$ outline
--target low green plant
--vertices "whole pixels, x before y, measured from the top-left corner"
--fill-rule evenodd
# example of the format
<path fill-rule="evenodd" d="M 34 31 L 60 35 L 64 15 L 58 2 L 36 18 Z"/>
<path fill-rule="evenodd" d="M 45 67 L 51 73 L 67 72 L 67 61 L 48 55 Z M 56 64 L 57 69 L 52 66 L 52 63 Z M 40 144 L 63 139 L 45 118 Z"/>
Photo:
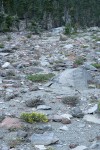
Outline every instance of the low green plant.
<path fill-rule="evenodd" d="M 12 38 L 10 34 L 7 35 L 7 39 L 9 42 Z"/>
<path fill-rule="evenodd" d="M 98 69 L 100 68 L 100 63 L 95 63 L 91 65 Z"/>
<path fill-rule="evenodd" d="M 79 101 L 79 98 L 76 96 L 65 96 L 67 97 L 63 97 L 62 100 L 63 104 L 66 104 L 72 106 L 76 106 Z"/>
<path fill-rule="evenodd" d="M 54 74 L 53 73 L 50 73 L 46 74 L 41 74 L 29 75 L 27 78 L 32 81 L 35 82 L 45 82 L 52 78 L 53 76 L 54 78 Z"/>
<path fill-rule="evenodd" d="M 20 118 L 29 123 L 42 122 L 48 122 L 48 120 L 47 116 L 41 113 L 31 112 L 33 113 L 22 113 Z"/>
<path fill-rule="evenodd" d="M 82 57 L 78 57 L 74 62 L 75 65 L 83 65 L 83 64 L 86 59 Z"/>
<path fill-rule="evenodd" d="M 0 43 L 0 48 L 4 48 L 4 44 Z"/>
<path fill-rule="evenodd" d="M 98 110 L 100 113 L 100 100 L 98 103 Z"/>
<path fill-rule="evenodd" d="M 27 37 L 27 38 L 31 38 L 32 34 L 28 34 Z"/>
<path fill-rule="evenodd" d="M 95 35 L 92 37 L 95 41 L 100 41 L 100 37 L 99 37 Z"/>

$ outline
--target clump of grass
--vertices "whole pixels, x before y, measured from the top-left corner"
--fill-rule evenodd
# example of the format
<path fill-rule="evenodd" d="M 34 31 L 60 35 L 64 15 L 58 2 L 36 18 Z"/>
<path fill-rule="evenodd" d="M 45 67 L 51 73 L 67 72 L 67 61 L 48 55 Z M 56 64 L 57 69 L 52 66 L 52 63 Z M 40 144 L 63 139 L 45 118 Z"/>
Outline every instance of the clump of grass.
<path fill-rule="evenodd" d="M 84 61 L 86 61 L 86 59 L 82 57 L 78 57 L 74 62 L 75 65 L 83 65 Z"/>
<path fill-rule="evenodd" d="M 100 41 L 100 37 L 99 37 L 95 35 L 96 36 L 91 37 L 96 41 Z"/>
<path fill-rule="evenodd" d="M 79 98 L 76 96 L 65 96 L 67 97 L 63 97 L 62 102 L 65 104 L 72 106 L 76 106 L 79 101 Z"/>
<path fill-rule="evenodd" d="M 20 118 L 29 123 L 42 122 L 48 122 L 48 120 L 47 116 L 41 113 L 31 112 L 33 113 L 22 113 Z"/>
<path fill-rule="evenodd" d="M 29 75 L 27 78 L 32 81 L 35 82 L 45 82 L 52 78 L 53 76 L 54 78 L 54 74 L 52 73 L 48 73 L 50 74 L 41 74 Z"/>
<path fill-rule="evenodd" d="M 0 48 L 4 48 L 4 44 L 0 43 Z"/>
<path fill-rule="evenodd" d="M 100 68 L 100 63 L 95 63 L 91 65 L 98 69 Z"/>

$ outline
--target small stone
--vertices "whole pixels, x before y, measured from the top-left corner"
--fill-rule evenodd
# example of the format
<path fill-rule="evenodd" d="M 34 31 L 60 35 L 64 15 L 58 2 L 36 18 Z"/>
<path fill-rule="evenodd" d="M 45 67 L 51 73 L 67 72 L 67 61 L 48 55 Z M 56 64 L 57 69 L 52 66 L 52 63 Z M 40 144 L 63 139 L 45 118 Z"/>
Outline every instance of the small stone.
<path fill-rule="evenodd" d="M 36 108 L 39 110 L 50 110 L 51 108 L 51 107 L 44 105 L 40 105 Z"/>
<path fill-rule="evenodd" d="M 4 67 L 4 69 L 9 67 L 10 65 L 10 63 L 9 62 L 5 62 L 2 66 L 3 69 Z"/>
<path fill-rule="evenodd" d="M 30 90 L 31 91 L 38 91 L 39 90 L 38 86 L 33 86 L 35 87 L 31 87 Z"/>
<path fill-rule="evenodd" d="M 79 107 L 74 107 L 76 108 L 73 108 L 72 112 L 72 116 L 78 118 L 82 118 L 84 115 L 82 111 Z"/>
<path fill-rule="evenodd" d="M 69 49 L 73 48 L 73 45 L 72 44 L 68 44 L 64 46 L 65 49 Z"/>
<path fill-rule="evenodd" d="M 67 40 L 67 36 L 63 34 L 60 34 L 60 41 L 66 41 Z"/>
<path fill-rule="evenodd" d="M 66 118 L 62 118 L 62 119 L 61 123 L 66 124 L 70 124 L 71 122 L 72 121 Z"/>
<path fill-rule="evenodd" d="M 71 149 L 73 149 L 77 147 L 79 145 L 77 144 L 70 144 L 69 147 Z"/>
<path fill-rule="evenodd" d="M 58 115 L 54 115 L 52 120 L 56 122 L 61 122 L 62 121 L 62 117 Z"/>
<path fill-rule="evenodd" d="M 68 131 L 68 127 L 65 125 L 59 128 L 59 129 L 63 131 Z"/>
<path fill-rule="evenodd" d="M 61 118 L 69 119 L 70 120 L 73 116 L 70 114 L 63 114 L 59 116 L 63 117 Z"/>

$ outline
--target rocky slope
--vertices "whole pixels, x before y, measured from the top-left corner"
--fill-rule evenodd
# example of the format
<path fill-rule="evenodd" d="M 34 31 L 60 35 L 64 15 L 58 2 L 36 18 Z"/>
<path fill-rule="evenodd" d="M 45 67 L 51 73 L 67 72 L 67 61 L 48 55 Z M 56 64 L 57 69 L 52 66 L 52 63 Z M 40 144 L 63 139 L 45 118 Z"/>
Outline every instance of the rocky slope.
<path fill-rule="evenodd" d="M 100 150 L 100 108 L 98 108 L 100 99 L 100 29 L 96 27 L 90 28 L 85 31 L 80 31 L 76 34 L 70 36 L 66 36 L 62 34 L 62 28 L 53 29 L 51 32 L 47 32 L 43 33 L 41 37 L 31 34 L 33 33 L 23 32 L 4 34 L 0 35 L 0 150 L 46 150 L 92 150 Z M 35 123 L 31 124 L 23 121 L 20 117 L 23 112 L 29 113 L 36 112 L 42 113 L 48 116 L 49 121 L 46 123 Z M 44 82 L 34 82 L 28 79 L 29 75 L 36 74 L 47 74 L 52 72 L 55 76 L 48 81 Z"/>

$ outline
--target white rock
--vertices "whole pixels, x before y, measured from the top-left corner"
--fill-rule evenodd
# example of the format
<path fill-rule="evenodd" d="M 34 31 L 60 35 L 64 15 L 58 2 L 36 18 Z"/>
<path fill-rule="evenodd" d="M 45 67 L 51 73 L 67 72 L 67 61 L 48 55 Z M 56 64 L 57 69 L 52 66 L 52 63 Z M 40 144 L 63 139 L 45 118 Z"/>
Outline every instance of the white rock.
<path fill-rule="evenodd" d="M 59 129 L 64 131 L 68 131 L 68 127 L 65 125 L 59 128 Z"/>
<path fill-rule="evenodd" d="M 35 145 L 35 148 L 38 150 L 46 150 L 47 148 L 43 145 Z"/>
<path fill-rule="evenodd" d="M 7 68 L 11 65 L 10 64 L 9 62 L 5 62 L 2 66 L 2 68 Z"/>
<path fill-rule="evenodd" d="M 96 112 L 97 108 L 98 110 L 98 105 L 96 103 L 94 106 L 90 108 L 87 112 L 88 114 L 92 114 L 92 113 Z"/>
<path fill-rule="evenodd" d="M 36 108 L 39 110 L 50 110 L 52 108 L 50 107 L 45 105 L 41 105 Z"/>
<path fill-rule="evenodd" d="M 64 46 L 64 48 L 69 49 L 73 48 L 73 45 L 72 44 L 68 44 Z"/>
<path fill-rule="evenodd" d="M 85 115 L 83 119 L 89 122 L 96 123 L 96 124 L 100 124 L 100 118 L 99 118 L 95 115 Z"/>
<path fill-rule="evenodd" d="M 63 117 L 61 118 L 66 118 L 70 120 L 73 116 L 69 114 L 63 114 L 59 116 Z"/>
<path fill-rule="evenodd" d="M 87 147 L 85 146 L 78 146 L 75 148 L 71 150 L 87 150 Z"/>

